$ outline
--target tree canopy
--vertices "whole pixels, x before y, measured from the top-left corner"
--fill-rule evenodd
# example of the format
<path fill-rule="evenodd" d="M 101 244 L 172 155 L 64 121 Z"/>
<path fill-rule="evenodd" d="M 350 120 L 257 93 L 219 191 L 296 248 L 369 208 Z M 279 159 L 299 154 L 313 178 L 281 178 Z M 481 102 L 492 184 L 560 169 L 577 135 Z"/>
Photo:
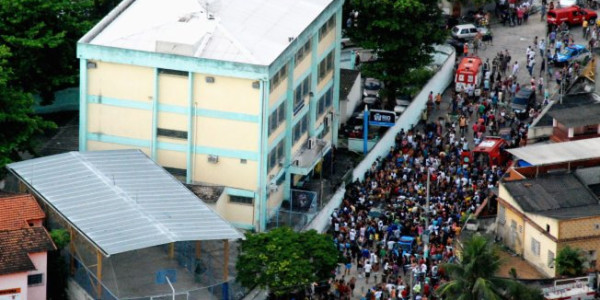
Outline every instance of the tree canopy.
<path fill-rule="evenodd" d="M 312 283 L 328 279 L 338 260 L 338 252 L 330 236 L 317 233 L 316 231 L 296 232 L 284 226 L 265 233 L 246 234 L 246 240 L 242 241 L 238 258 L 236 264 L 238 282 L 248 288 L 259 287 L 268 289 L 278 295 L 282 295 L 303 288 Z"/>
<path fill-rule="evenodd" d="M 497 248 L 487 239 L 480 235 L 475 235 L 470 239 L 465 241 L 460 264 L 445 264 L 444 268 L 451 280 L 443 284 L 437 289 L 437 293 L 447 299 L 471 300 L 486 299 L 490 300 L 499 299 L 511 299 L 532 300 L 543 299 L 541 291 L 527 287 L 512 279 L 500 278 L 495 275 L 499 269 L 502 262 L 497 252 Z"/>
<path fill-rule="evenodd" d="M 438 5 L 440 0 L 352 0 L 347 2 L 346 12 L 353 11 L 358 12 L 358 18 L 350 17 L 345 30 L 347 35 L 356 44 L 365 49 L 374 49 L 377 60 L 363 63 L 361 67 L 361 71 L 365 77 L 374 77 L 383 81 L 389 98 L 395 96 L 396 89 L 406 84 L 408 75 L 411 71 L 425 66 L 431 62 L 431 55 L 434 50 L 432 45 L 443 43 L 447 35 L 446 31 L 443 26 L 442 12 Z"/>
<path fill-rule="evenodd" d="M 33 154 L 34 139 L 32 137 L 36 134 L 41 133 L 44 129 L 51 128 L 55 126 L 52 122 L 48 122 L 33 114 L 33 105 L 34 101 L 32 95 L 24 92 L 19 88 L 11 84 L 10 79 L 13 75 L 12 69 L 7 65 L 11 54 L 6 46 L 0 45 L 0 148 L 0 180 L 5 173 L 5 165 L 20 158 L 19 151 L 28 151 Z"/>
<path fill-rule="evenodd" d="M 586 260 L 581 249 L 576 248 L 572 248 L 568 245 L 563 248 L 559 250 L 555 259 L 557 275 L 569 276 L 573 277 L 575 276 L 579 276 L 584 274 L 584 265 L 586 262 Z"/>

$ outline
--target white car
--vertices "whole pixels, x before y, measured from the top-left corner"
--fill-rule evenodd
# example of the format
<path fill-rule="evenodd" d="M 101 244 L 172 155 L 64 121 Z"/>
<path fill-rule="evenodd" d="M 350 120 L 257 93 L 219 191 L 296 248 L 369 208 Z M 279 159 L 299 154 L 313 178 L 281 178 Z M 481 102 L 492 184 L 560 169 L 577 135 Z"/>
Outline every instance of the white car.
<path fill-rule="evenodd" d="M 452 28 L 451 33 L 452 36 L 457 39 L 468 40 L 475 38 L 475 37 L 479 31 L 483 36 L 487 35 L 488 31 L 487 28 L 483 27 L 476 27 L 475 25 L 471 24 L 463 24 L 461 25 L 457 25 Z"/>
<path fill-rule="evenodd" d="M 379 80 L 372 78 L 366 78 L 365 80 L 363 94 L 364 97 L 379 97 L 379 92 L 382 87 L 381 83 Z"/>
<path fill-rule="evenodd" d="M 399 116 L 408 108 L 408 106 L 412 103 L 409 101 L 396 98 L 396 106 L 394 107 L 394 111 L 398 117 Z"/>

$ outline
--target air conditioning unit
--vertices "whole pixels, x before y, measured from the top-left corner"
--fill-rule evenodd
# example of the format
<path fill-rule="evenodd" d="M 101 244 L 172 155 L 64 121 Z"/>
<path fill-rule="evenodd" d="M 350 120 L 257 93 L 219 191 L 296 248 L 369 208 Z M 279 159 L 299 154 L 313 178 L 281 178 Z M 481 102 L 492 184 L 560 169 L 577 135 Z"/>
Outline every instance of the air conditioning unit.
<path fill-rule="evenodd" d="M 208 158 L 208 162 L 213 163 L 218 163 L 218 156 L 216 155 L 209 155 Z"/>
<path fill-rule="evenodd" d="M 270 192 L 277 191 L 278 189 L 278 187 L 276 183 L 270 183 L 268 187 Z"/>
<path fill-rule="evenodd" d="M 307 147 L 310 151 L 310 149 L 314 149 L 316 145 L 316 138 L 312 137 L 314 138 L 309 138 L 307 142 Z"/>
<path fill-rule="evenodd" d="M 298 165 L 299 167 L 299 160 L 297 159 L 293 161 L 292 164 L 292 165 L 297 167 Z"/>
<path fill-rule="evenodd" d="M 280 159 L 278 163 L 281 168 L 284 164 L 284 159 L 282 159 L 284 158 Z"/>

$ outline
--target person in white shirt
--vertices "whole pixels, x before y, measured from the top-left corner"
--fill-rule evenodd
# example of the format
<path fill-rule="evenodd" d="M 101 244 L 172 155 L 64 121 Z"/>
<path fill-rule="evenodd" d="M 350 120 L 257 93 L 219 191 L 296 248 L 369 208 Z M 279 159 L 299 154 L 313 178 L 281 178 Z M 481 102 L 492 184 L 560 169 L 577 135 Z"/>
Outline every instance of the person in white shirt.
<path fill-rule="evenodd" d="M 369 260 L 367 260 L 364 267 L 365 273 L 366 283 L 368 284 L 370 276 L 370 274 L 372 270 L 372 266 Z"/>

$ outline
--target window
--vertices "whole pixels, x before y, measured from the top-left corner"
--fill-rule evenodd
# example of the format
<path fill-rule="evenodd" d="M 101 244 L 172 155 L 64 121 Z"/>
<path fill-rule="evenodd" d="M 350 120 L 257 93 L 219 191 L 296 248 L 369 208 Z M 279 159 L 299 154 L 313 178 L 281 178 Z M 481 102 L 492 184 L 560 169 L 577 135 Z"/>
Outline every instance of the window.
<path fill-rule="evenodd" d="M 333 93 L 333 89 L 331 88 L 324 93 L 319 99 L 317 105 L 317 117 L 319 117 L 325 113 L 329 107 L 331 107 L 332 103 Z"/>
<path fill-rule="evenodd" d="M 247 159 L 240 159 L 240 163 L 243 164 L 247 164 Z"/>
<path fill-rule="evenodd" d="M 279 161 L 281 161 L 285 159 L 284 150 L 284 140 L 281 140 L 270 152 L 268 156 L 268 168 L 267 173 L 268 173 L 279 164 Z"/>
<path fill-rule="evenodd" d="M 331 51 L 319 64 L 318 68 L 318 72 L 319 76 L 318 79 L 319 83 L 327 74 L 333 70 L 334 64 L 334 51 Z"/>
<path fill-rule="evenodd" d="M 229 195 L 230 201 L 230 202 L 242 204 L 253 204 L 253 202 L 254 198 L 250 197 L 238 196 L 233 195 Z"/>
<path fill-rule="evenodd" d="M 286 64 L 271 78 L 270 83 L 270 91 L 272 91 L 280 85 L 278 84 L 280 84 L 286 80 L 287 80 L 287 72 L 288 68 Z"/>
<path fill-rule="evenodd" d="M 511 227 L 512 231 L 516 231 L 517 227 L 517 224 L 515 220 L 511 220 Z"/>
<path fill-rule="evenodd" d="M 550 232 L 550 226 L 548 223 L 546 226 L 546 232 Z"/>
<path fill-rule="evenodd" d="M 187 176 L 187 171 L 186 169 L 170 167 L 163 167 L 165 170 L 174 176 L 185 177 Z"/>
<path fill-rule="evenodd" d="M 174 138 L 187 139 L 187 132 L 185 131 L 174 130 L 161 128 L 157 128 L 157 135 L 160 136 L 169 137 Z"/>
<path fill-rule="evenodd" d="M 555 253 L 549 250 L 548 251 L 547 263 L 548 267 L 552 268 L 554 265 Z"/>
<path fill-rule="evenodd" d="M 207 77 L 206 76 L 205 81 L 208 83 L 213 83 L 215 82 L 215 78 L 211 76 Z"/>
<path fill-rule="evenodd" d="M 305 133 L 306 133 L 308 126 L 308 114 L 307 114 L 302 117 L 302 118 L 293 128 L 293 141 L 294 143 L 299 140 L 301 136 Z"/>
<path fill-rule="evenodd" d="M 541 255 L 540 254 L 540 242 L 533 238 L 531 238 L 531 252 L 537 256 Z"/>
<path fill-rule="evenodd" d="M 523 231 L 523 226 L 521 225 L 518 226 L 519 232 L 520 233 L 524 232 Z"/>
<path fill-rule="evenodd" d="M 334 29 L 336 24 L 335 15 L 334 15 L 320 28 L 319 33 L 319 41 L 321 41 L 329 32 L 330 30 Z"/>
<path fill-rule="evenodd" d="M 188 77 L 188 72 L 184 71 L 174 70 L 169 69 L 165 69 L 159 68 L 158 71 L 159 74 L 169 75 L 182 76 Z"/>
<path fill-rule="evenodd" d="M 303 59 L 311 53 L 311 45 L 312 47 L 311 39 L 309 39 L 298 51 L 295 56 L 295 64 L 297 65 L 301 63 Z"/>
<path fill-rule="evenodd" d="M 498 222 L 501 224 L 505 224 L 506 220 L 506 208 L 504 206 L 500 205 L 499 204 L 498 218 Z"/>
<path fill-rule="evenodd" d="M 588 253 L 588 257 L 587 261 L 589 262 L 589 266 L 592 268 L 596 268 L 597 260 L 597 255 L 595 250 L 589 250 Z"/>
<path fill-rule="evenodd" d="M 31 274 L 33 275 L 28 275 L 28 286 L 43 284 L 43 274 Z"/>
<path fill-rule="evenodd" d="M 302 108 L 304 105 L 304 101 L 306 96 L 310 93 L 311 87 L 310 88 L 311 81 L 311 77 L 309 74 L 296 88 L 294 92 L 294 115 L 298 113 Z"/>
<path fill-rule="evenodd" d="M 284 100 L 284 102 L 280 104 L 278 108 L 274 111 L 273 111 L 269 117 L 269 127 L 268 134 L 272 133 L 285 121 L 286 117 L 285 110 L 286 106 L 286 102 Z"/>

